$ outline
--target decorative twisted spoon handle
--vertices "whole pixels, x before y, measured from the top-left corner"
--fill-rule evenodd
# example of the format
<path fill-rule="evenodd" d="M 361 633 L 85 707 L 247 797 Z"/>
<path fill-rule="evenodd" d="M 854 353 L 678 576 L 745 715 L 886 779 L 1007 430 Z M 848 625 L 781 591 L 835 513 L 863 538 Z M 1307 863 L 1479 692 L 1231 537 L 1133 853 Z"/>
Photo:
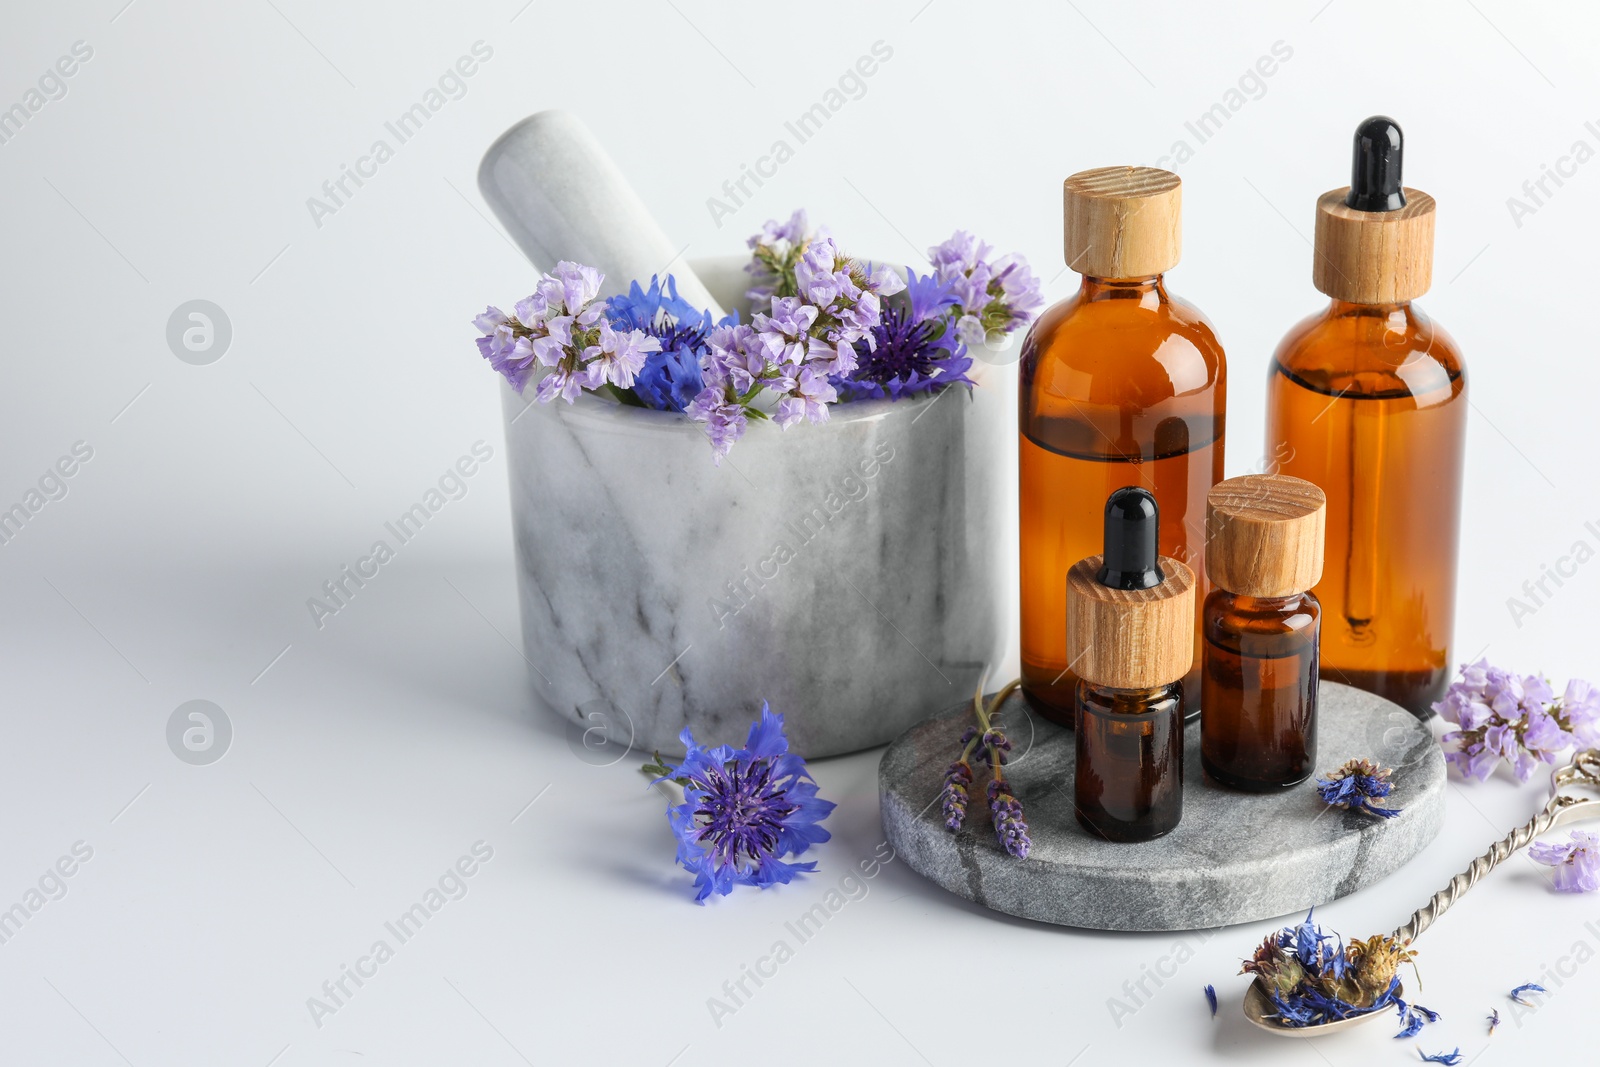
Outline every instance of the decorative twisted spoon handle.
<path fill-rule="evenodd" d="M 1412 915 L 1408 922 L 1393 933 L 1392 938 L 1409 943 L 1426 930 L 1462 896 L 1496 866 L 1548 830 L 1563 823 L 1600 814 L 1600 800 L 1575 796 L 1561 792 L 1564 786 L 1574 785 L 1600 789 L 1600 750 L 1590 749 L 1576 753 L 1572 763 L 1556 771 L 1553 776 L 1553 793 L 1543 809 L 1528 822 L 1495 844 Z"/>

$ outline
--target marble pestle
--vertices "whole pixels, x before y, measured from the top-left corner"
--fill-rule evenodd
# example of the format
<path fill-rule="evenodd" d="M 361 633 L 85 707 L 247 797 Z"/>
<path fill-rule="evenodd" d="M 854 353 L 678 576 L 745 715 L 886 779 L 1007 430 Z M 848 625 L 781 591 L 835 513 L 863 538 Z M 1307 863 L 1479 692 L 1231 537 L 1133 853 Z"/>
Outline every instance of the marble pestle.
<path fill-rule="evenodd" d="M 537 269 L 548 271 L 563 259 L 595 267 L 605 275 L 602 296 L 625 292 L 632 280 L 647 285 L 651 275 L 673 274 L 680 295 L 693 306 L 710 310 L 715 320 L 725 313 L 664 233 L 601 144 L 576 116 L 560 110 L 543 110 L 508 129 L 485 153 L 477 174 L 480 191 L 500 221 Z"/>

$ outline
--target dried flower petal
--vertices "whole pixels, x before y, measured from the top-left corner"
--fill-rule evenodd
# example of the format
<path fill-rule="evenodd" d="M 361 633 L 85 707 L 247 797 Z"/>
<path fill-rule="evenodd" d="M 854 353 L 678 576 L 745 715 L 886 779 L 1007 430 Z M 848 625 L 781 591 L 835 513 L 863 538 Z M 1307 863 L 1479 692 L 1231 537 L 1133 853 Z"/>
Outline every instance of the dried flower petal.
<path fill-rule="evenodd" d="M 1218 1011 L 1218 1001 L 1216 992 L 1213 985 L 1207 984 L 1204 988 L 1204 994 L 1209 1005 L 1212 1018 L 1216 1018 Z"/>
<path fill-rule="evenodd" d="M 1513 989 L 1509 995 L 1511 1000 L 1521 1005 L 1531 1007 L 1537 1006 L 1532 1002 L 1522 995 L 1529 992 L 1543 994 L 1548 993 L 1544 987 L 1535 983 L 1526 983 Z"/>
<path fill-rule="evenodd" d="M 1441 1053 L 1431 1054 L 1423 1053 L 1419 1048 L 1419 1054 L 1423 1061 L 1437 1063 L 1450 1067 L 1454 1067 L 1462 1061 L 1462 1055 L 1458 1046 L 1449 1053 Z"/>

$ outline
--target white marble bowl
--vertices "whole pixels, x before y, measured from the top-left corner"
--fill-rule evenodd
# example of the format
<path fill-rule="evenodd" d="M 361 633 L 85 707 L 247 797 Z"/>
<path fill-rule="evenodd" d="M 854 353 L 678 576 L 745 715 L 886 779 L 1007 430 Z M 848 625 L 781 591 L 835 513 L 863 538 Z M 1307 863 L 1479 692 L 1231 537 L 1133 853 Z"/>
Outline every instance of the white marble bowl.
<path fill-rule="evenodd" d="M 884 744 L 917 721 L 972 692 L 980 671 L 1002 653 L 1002 519 L 1006 409 L 1015 399 L 984 379 L 1005 380 L 990 364 L 974 362 L 975 391 L 954 387 L 935 397 L 839 404 L 823 425 L 755 423 L 720 468 L 700 427 L 679 414 L 630 408 L 586 395 L 575 404 L 534 405 L 503 386 L 523 639 L 534 698 L 573 723 L 586 750 L 603 741 L 647 751 L 682 752 L 679 732 L 687 725 L 699 742 L 739 744 L 764 699 L 785 716 L 793 748 L 811 758 Z M 691 264 L 716 297 L 747 316 L 741 255 Z"/>

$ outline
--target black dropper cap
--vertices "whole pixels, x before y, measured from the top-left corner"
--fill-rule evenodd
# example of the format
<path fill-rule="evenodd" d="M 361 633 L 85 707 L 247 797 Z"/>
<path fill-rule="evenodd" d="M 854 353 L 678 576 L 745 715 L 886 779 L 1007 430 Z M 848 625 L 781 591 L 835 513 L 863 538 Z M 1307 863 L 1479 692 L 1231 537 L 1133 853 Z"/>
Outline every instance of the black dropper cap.
<path fill-rule="evenodd" d="M 1095 577 L 1100 584 L 1111 588 L 1133 590 L 1150 588 L 1161 584 L 1166 579 L 1158 564 L 1158 541 L 1159 513 L 1155 499 L 1149 491 L 1138 487 L 1124 487 L 1113 492 L 1107 500 L 1104 515 L 1104 546 L 1103 565 Z"/>
<path fill-rule="evenodd" d="M 1398 210 L 1406 205 L 1402 182 L 1403 136 L 1400 126 L 1394 120 L 1382 115 L 1368 118 L 1357 129 L 1354 138 L 1352 176 L 1350 190 L 1345 202 L 1348 207 L 1359 211 L 1382 212 Z"/>

